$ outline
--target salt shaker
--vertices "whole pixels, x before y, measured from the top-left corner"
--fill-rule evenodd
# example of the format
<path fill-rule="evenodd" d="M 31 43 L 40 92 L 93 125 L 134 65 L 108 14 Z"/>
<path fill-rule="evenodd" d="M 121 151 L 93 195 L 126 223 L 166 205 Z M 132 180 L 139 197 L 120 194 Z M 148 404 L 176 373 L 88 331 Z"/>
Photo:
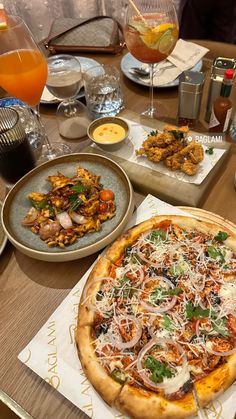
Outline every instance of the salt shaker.
<path fill-rule="evenodd" d="M 178 125 L 187 125 L 193 127 L 197 123 L 199 116 L 202 97 L 203 88 L 205 76 L 202 72 L 186 71 L 181 74 L 179 81 L 179 95 L 178 118 Z"/>

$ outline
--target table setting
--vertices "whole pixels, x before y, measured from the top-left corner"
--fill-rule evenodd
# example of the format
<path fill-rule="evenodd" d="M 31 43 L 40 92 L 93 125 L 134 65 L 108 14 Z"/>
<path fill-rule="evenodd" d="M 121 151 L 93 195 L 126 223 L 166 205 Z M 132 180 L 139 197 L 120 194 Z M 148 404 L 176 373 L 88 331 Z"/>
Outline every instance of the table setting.
<path fill-rule="evenodd" d="M 150 419 L 156 417 L 167 418 L 170 411 L 179 417 L 235 419 L 234 395 L 235 391 L 234 338 L 235 304 L 234 294 L 235 278 L 234 269 L 236 245 L 235 190 L 235 144 L 228 133 L 209 133 L 205 114 L 216 43 L 178 39 L 178 23 L 175 11 L 168 0 L 160 6 L 156 1 L 147 9 L 135 1 L 129 0 L 122 39 L 121 26 L 106 16 L 93 19 L 58 18 L 44 44 L 48 51 L 36 44 L 25 23 L 18 17 L 5 15 L 0 33 L 0 60 L 12 78 L 11 84 L 0 69 L 0 85 L 6 92 L 0 100 L 0 227 L 1 319 L 0 338 L 2 349 L 0 363 L 3 374 L 0 383 L 0 399 L 11 409 L 27 418 L 78 418 L 93 417 Z M 196 117 L 179 120 L 182 75 L 203 74 L 202 90 Z M 194 362 L 203 368 L 201 375 L 196 368 Z M 21 68 L 15 52 L 20 51 Z M 194 330 L 188 335 L 187 322 Z M 206 274 L 199 261 L 208 269 Z M 171 362 L 167 354 L 175 355 Z M 31 71 L 32 78 L 23 74 Z M 9 33 L 14 41 L 8 42 Z M 232 57 L 236 48 L 232 44 Z M 106 37 L 99 37 L 106 30 Z M 200 359 L 207 359 L 205 366 Z M 228 367 L 230 378 L 225 375 Z M 234 87 L 231 94 L 235 98 Z"/>

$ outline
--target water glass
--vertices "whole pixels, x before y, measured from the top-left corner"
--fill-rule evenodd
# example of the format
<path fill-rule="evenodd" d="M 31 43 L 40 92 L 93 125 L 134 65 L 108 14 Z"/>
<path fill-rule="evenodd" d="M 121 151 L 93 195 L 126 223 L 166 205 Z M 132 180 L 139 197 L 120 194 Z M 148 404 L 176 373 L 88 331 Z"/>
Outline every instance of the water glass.
<path fill-rule="evenodd" d="M 84 80 L 85 94 L 87 106 L 92 117 L 94 119 L 105 116 L 115 116 L 124 108 L 123 99 L 120 83 L 120 75 L 118 70 L 116 67 L 109 65 L 99 65 L 89 68 L 84 74 Z"/>
<path fill-rule="evenodd" d="M 28 140 L 24 127 L 21 122 L 19 114 L 15 109 L 9 108 L 0 108 L 0 174 L 7 183 L 7 186 L 10 187 L 35 166 L 35 159 L 34 154 Z"/>

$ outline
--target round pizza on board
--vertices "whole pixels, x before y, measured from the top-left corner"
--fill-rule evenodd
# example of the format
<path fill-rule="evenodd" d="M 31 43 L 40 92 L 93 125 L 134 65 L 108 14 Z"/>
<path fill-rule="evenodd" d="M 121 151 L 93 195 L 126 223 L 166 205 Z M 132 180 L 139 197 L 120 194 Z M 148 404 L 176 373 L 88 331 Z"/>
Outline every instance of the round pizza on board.
<path fill-rule="evenodd" d="M 85 373 L 96 390 L 106 402 L 132 418 L 147 419 L 185 418 L 196 414 L 199 406 L 204 407 L 230 386 L 236 378 L 236 237 L 229 231 L 191 217 L 175 216 L 157 216 L 134 227 L 123 234 L 98 261 L 88 279 L 81 298 L 76 338 L 80 360 Z"/>

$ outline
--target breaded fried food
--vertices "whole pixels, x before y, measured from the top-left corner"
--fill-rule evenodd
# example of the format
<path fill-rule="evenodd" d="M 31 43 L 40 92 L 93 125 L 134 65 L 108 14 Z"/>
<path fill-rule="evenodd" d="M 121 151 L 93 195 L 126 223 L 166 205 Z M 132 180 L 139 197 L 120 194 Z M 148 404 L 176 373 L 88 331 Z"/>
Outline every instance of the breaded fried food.
<path fill-rule="evenodd" d="M 135 151 L 137 156 L 146 156 L 148 160 L 157 163 L 164 161 L 165 165 L 172 171 L 181 170 L 188 175 L 195 175 L 198 169 L 197 164 L 201 162 L 204 158 L 204 151 L 202 145 L 197 143 L 195 140 L 188 143 L 187 136 L 189 130 L 187 125 L 179 128 L 173 125 L 164 125 L 164 132 L 160 133 L 156 131 L 151 132 L 143 143 L 141 148 Z"/>
<path fill-rule="evenodd" d="M 198 166 L 187 159 L 188 160 L 185 160 L 181 167 L 181 170 L 186 174 L 190 176 L 192 176 L 196 174 L 198 170 Z"/>
<path fill-rule="evenodd" d="M 204 151 L 202 145 L 196 142 L 196 141 L 192 141 L 182 150 L 181 151 L 181 155 L 186 156 L 187 154 L 192 163 L 196 164 L 200 162 L 204 159 Z"/>

